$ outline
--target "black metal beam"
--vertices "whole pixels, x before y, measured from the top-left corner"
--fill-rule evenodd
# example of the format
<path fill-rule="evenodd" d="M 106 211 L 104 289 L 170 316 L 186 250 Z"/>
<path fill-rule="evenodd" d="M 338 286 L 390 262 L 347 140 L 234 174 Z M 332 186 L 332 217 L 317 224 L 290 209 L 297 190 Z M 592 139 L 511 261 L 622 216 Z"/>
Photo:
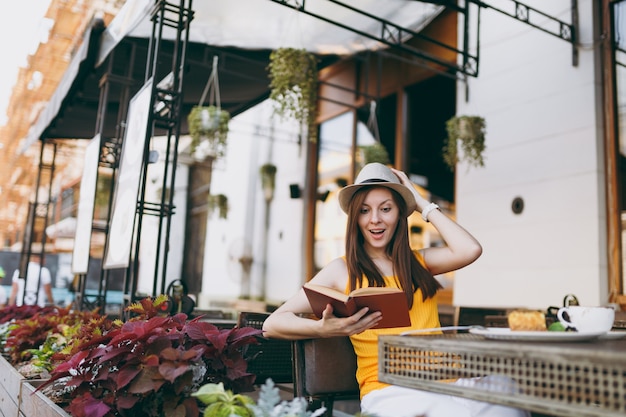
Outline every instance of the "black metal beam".
<path fill-rule="evenodd" d="M 374 22 L 380 25 L 379 35 L 375 35 L 361 30 L 356 29 L 338 21 L 334 20 L 330 17 L 320 15 L 309 10 L 305 0 L 300 4 L 291 4 L 295 2 L 288 0 L 269 0 L 276 3 L 293 9 L 305 14 L 381 43 L 395 49 L 403 51 L 426 61 L 441 66 L 454 73 L 460 73 L 470 76 L 477 76 L 477 65 L 460 66 L 455 62 L 448 61 L 404 43 L 404 40 L 408 37 L 418 39 L 436 46 L 468 57 L 467 61 L 477 61 L 477 58 L 466 51 L 462 51 L 454 47 L 441 42 L 409 29 L 336 0 L 326 0 L 336 5 L 344 8 L 359 15 L 370 19 Z"/>
<path fill-rule="evenodd" d="M 490 9 L 515 19 L 532 27 L 563 40 L 571 44 L 573 49 L 573 60 L 572 65 L 577 66 L 578 64 L 577 32 L 578 22 L 578 0 L 571 0 L 571 17 L 572 23 L 568 23 L 530 6 L 516 0 L 510 0 L 514 7 L 514 12 L 507 11 L 501 8 L 496 7 L 480 0 L 466 0 L 484 9 Z M 559 30 L 548 27 L 554 24 Z M 535 19 L 542 19 L 541 23 Z"/>
<path fill-rule="evenodd" d="M 469 2 L 486 9 L 490 9 L 513 18 L 521 22 L 573 44 L 576 44 L 576 28 L 573 24 L 567 23 L 548 14 L 518 1 L 514 0 L 509 0 L 515 5 L 515 13 L 509 12 L 479 0 L 468 0 Z M 551 23 L 558 25 L 559 30 L 552 30 L 532 21 L 536 18 L 546 19 Z M 577 9 L 577 0 L 572 0 L 572 10 Z"/>
<path fill-rule="evenodd" d="M 448 45 L 414 31 L 373 15 L 337 0 L 326 0 L 336 5 L 368 18 L 380 25 L 380 35 L 375 35 L 348 26 L 329 17 L 312 12 L 307 8 L 306 1 L 296 2 L 292 0 L 269 0 L 292 9 L 381 43 L 395 49 L 406 52 L 427 62 L 442 66 L 450 73 L 477 77 L 479 68 L 478 47 L 475 55 L 471 54 L 467 48 L 469 35 L 467 27 L 464 32 L 463 50 Z M 474 4 L 480 8 L 489 9 L 508 16 L 558 38 L 564 40 L 572 45 L 572 65 L 578 66 L 577 30 L 578 24 L 578 0 L 571 0 L 571 17 L 572 23 L 568 23 L 516 0 L 510 0 L 514 7 L 514 11 L 509 11 L 492 5 L 480 0 L 467 0 L 463 7 L 459 6 L 455 0 L 434 0 L 422 2 L 440 5 L 464 15 L 467 23 L 469 15 L 469 4 Z M 462 55 L 462 65 L 444 60 L 437 56 L 408 45 L 403 42 L 409 36 L 429 43 L 456 53 Z M 549 28 L 554 24 L 558 29 Z M 476 34 L 479 38 L 479 31 L 477 27 Z M 536 20 L 541 18 L 542 22 Z"/>

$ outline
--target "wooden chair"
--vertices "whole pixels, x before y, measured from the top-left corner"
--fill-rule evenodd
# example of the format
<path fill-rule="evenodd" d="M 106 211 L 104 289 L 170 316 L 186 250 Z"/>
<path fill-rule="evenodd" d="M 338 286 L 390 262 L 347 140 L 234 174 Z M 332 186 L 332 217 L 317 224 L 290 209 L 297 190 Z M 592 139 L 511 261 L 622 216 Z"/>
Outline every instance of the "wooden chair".
<path fill-rule="evenodd" d="M 326 338 L 292 341 L 293 357 L 293 370 L 294 396 L 306 398 L 312 411 L 322 406 L 326 408 L 325 416 L 332 417 L 335 400 L 359 400 L 359 388 L 356 378 L 356 357 L 351 343 L 348 337 L 338 337 L 334 338 Z"/>
<path fill-rule="evenodd" d="M 356 356 L 348 336 L 338 338 L 323 338 L 292 341 L 262 338 L 260 344 L 247 346 L 247 355 L 255 358 L 248 362 L 248 371 L 255 374 L 257 384 L 263 384 L 269 377 L 283 390 L 290 391 L 285 384 L 293 383 L 293 397 L 303 397 L 308 401 L 310 410 L 326 407 L 325 417 L 332 416 L 335 400 L 359 400 L 359 388 L 356 378 Z M 246 326 L 260 329 L 270 313 L 240 312 L 238 318 L 238 327 Z"/>

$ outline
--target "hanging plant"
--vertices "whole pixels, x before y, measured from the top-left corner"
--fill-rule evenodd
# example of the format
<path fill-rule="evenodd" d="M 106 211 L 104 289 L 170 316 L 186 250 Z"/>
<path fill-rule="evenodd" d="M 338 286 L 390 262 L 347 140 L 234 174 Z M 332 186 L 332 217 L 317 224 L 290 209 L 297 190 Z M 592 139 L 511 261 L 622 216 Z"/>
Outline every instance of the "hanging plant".
<path fill-rule="evenodd" d="M 266 163 L 260 167 L 259 171 L 261 178 L 261 185 L 264 193 L 264 197 L 267 202 L 271 201 L 273 199 L 275 187 L 275 177 L 277 169 L 276 166 L 270 163 Z"/>
<path fill-rule="evenodd" d="M 222 109 L 219 88 L 218 71 L 218 57 L 214 56 L 213 60 L 212 71 L 201 97 L 198 105 L 193 107 L 188 116 L 189 133 L 192 138 L 190 149 L 192 154 L 201 159 L 210 156 L 217 158 L 224 156 L 226 149 L 227 137 L 229 129 L 230 113 Z M 207 106 L 203 105 L 208 94 L 210 105 Z"/>
<path fill-rule="evenodd" d="M 194 106 L 188 116 L 189 132 L 192 138 L 191 147 L 192 153 L 199 149 L 212 157 L 221 157 L 225 153 L 229 128 L 230 114 L 226 111 L 214 106 Z"/>
<path fill-rule="evenodd" d="M 458 162 L 463 161 L 467 162 L 471 166 L 481 167 L 484 166 L 484 159 L 483 154 L 486 148 L 485 141 L 485 128 L 486 126 L 484 118 L 477 116 L 455 116 L 448 120 L 446 124 L 447 137 L 443 149 L 443 160 L 452 171 Z"/>
<path fill-rule="evenodd" d="M 208 207 L 209 213 L 213 213 L 217 210 L 220 219 L 226 219 L 229 211 L 228 200 L 227 196 L 220 194 L 215 195 L 208 195 Z"/>
<path fill-rule="evenodd" d="M 262 189 L 268 189 L 275 190 L 275 178 L 277 170 L 276 166 L 270 163 L 266 163 L 260 167 L 259 171 L 261 178 Z"/>
<path fill-rule="evenodd" d="M 282 117 L 292 117 L 299 121 L 306 130 L 309 140 L 315 142 L 317 138 L 316 126 L 315 122 L 317 111 L 317 88 L 318 84 L 317 61 L 315 56 L 304 49 L 286 48 L 280 48 L 270 53 L 270 61 L 268 66 L 270 82 L 270 97 L 275 103 L 275 113 Z"/>
<path fill-rule="evenodd" d="M 384 145 L 379 142 L 375 142 L 374 144 L 365 146 L 360 146 L 360 155 L 361 161 L 363 166 L 369 163 L 377 162 L 386 165 L 390 163 L 390 159 L 387 150 Z"/>

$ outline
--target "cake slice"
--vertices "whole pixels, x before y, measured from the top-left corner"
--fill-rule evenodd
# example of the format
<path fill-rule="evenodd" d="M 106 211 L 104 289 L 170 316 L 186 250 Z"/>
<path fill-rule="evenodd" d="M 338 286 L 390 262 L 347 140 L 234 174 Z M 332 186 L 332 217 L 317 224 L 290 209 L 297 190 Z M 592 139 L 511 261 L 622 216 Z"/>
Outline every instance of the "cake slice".
<path fill-rule="evenodd" d="M 509 313 L 507 318 L 509 327 L 512 331 L 547 331 L 545 314 L 543 312 L 536 310 L 514 310 Z"/>

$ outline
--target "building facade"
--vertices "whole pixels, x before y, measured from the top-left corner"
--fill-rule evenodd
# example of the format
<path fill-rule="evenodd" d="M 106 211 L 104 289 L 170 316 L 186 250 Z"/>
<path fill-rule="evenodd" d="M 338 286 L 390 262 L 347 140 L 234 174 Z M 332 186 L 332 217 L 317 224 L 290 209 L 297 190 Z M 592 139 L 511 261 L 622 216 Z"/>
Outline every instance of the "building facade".
<path fill-rule="evenodd" d="M 621 2 L 593 1 L 527 2 L 518 10 L 519 4 L 502 0 L 481 8 L 469 1 L 467 13 L 453 5 L 430 11 L 411 37 L 398 45 L 380 45 L 344 55 L 324 66 L 319 73 L 318 140 L 314 142 L 303 137 L 297 124 L 274 117 L 270 100 L 251 105 L 231 119 L 227 156 L 213 162 L 209 193 L 227 195 L 230 208 L 227 219 L 208 215 L 200 288 L 196 294 L 202 307 L 220 299 L 254 298 L 277 304 L 288 297 L 328 261 L 343 253 L 344 218 L 336 202 L 337 189 L 352 181 L 362 159 L 363 147 L 379 141 L 388 152 L 391 164 L 410 173 L 422 192 L 438 203 L 476 236 L 484 247 L 484 255 L 474 264 L 449 276 L 439 277 L 446 288 L 441 300 L 463 306 L 544 308 L 559 304 L 566 294 L 575 294 L 583 304 L 620 303 L 622 293 L 621 194 L 619 130 L 619 44 L 612 40 L 619 38 Z M 442 158 L 446 121 L 455 115 L 476 115 L 485 119 L 487 135 L 484 168 L 461 163 L 451 172 Z M 411 240 L 416 246 L 441 244 L 439 237 L 417 216 L 411 216 Z M 170 279 L 186 278 L 183 263 L 186 235 L 173 234 Z M 258 171 L 265 163 L 276 165 L 276 186 L 270 199 L 262 191 Z M 155 239 L 146 228 L 141 251 L 148 264 Z M 140 276 L 140 288 L 150 288 L 151 272 Z M 184 210 L 176 212 L 178 226 L 186 221 Z M 190 193 L 183 183 L 177 192 Z"/>

